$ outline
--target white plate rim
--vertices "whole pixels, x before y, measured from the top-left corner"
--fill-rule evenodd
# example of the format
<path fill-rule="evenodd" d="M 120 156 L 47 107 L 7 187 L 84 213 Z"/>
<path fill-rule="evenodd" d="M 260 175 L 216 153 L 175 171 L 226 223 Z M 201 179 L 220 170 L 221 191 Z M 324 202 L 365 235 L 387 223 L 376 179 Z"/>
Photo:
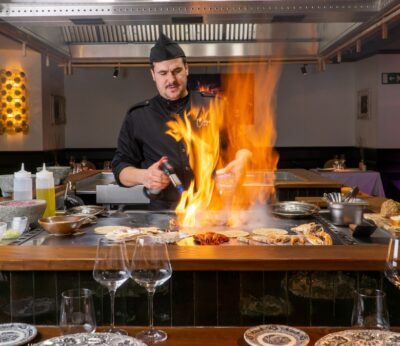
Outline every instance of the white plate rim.
<path fill-rule="evenodd" d="M 25 337 L 25 338 L 17 343 L 12 344 L 8 342 L 3 344 L 0 340 L 0 346 L 8 346 L 6 345 L 12 346 L 10 345 L 15 346 L 24 345 L 35 338 L 37 335 L 37 328 L 34 326 L 29 324 L 23 323 L 3 323 L 5 324 L 0 324 L 0 335 L 1 333 L 1 328 L 3 327 L 5 328 L 10 327 L 10 328 L 14 327 L 14 329 L 18 329 L 23 325 L 28 327 L 22 330 L 24 330 L 31 329 L 34 333 L 30 336 Z"/>
<path fill-rule="evenodd" d="M 248 329 L 244 332 L 244 338 L 247 343 L 252 346 L 260 346 L 261 344 L 256 341 L 255 343 L 252 341 L 245 335 L 255 329 L 264 328 L 267 330 L 272 327 L 276 327 L 280 328 L 291 329 L 297 332 L 303 333 L 307 338 L 304 342 L 305 343 L 296 344 L 296 346 L 305 346 L 309 344 L 310 340 L 309 335 L 305 332 L 300 329 L 291 326 L 278 324 L 263 324 L 265 325 L 260 325 L 252 327 Z"/>
<path fill-rule="evenodd" d="M 384 334 L 389 335 L 399 335 L 400 337 L 400 333 L 390 331 L 390 330 L 369 329 L 349 329 L 341 331 L 330 333 L 320 338 L 315 344 L 315 346 L 321 346 L 323 341 L 324 342 L 335 336 L 339 336 L 345 334 L 356 334 L 362 332 L 371 332 Z"/>
<path fill-rule="evenodd" d="M 111 335 L 122 338 L 128 338 L 133 340 L 137 342 L 139 346 L 148 346 L 144 342 L 132 336 L 126 335 L 122 335 L 114 334 L 106 332 L 96 332 L 92 333 L 79 333 L 63 335 L 57 336 L 40 342 L 36 344 L 33 345 L 36 346 L 44 346 L 48 345 L 50 346 L 54 344 L 47 344 L 50 342 L 58 342 L 62 341 L 62 339 L 67 337 L 69 338 L 73 337 L 77 339 L 82 338 L 83 334 L 85 336 L 107 335 L 111 334 Z"/>

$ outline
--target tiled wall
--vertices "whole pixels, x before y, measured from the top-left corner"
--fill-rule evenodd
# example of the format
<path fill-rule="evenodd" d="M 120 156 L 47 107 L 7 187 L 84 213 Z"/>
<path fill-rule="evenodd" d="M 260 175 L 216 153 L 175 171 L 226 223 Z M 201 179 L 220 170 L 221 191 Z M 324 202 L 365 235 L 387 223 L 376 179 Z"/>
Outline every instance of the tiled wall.
<path fill-rule="evenodd" d="M 221 326 L 240 325 L 250 326 L 265 323 L 280 323 L 301 326 L 349 326 L 353 302 L 352 298 L 353 290 L 360 287 L 375 287 L 383 289 L 387 294 L 391 325 L 400 326 L 400 311 L 398 307 L 400 292 L 378 272 L 234 272 L 230 271 L 222 272 L 210 271 L 206 272 L 174 272 L 171 280 L 158 289 L 155 298 L 155 323 L 159 325 L 176 325 L 195 326 L 217 325 Z M 95 282 L 91 272 L 0 272 L 0 323 L 17 322 L 54 325 L 58 323 L 58 318 L 61 292 L 67 289 L 80 287 L 93 289 L 98 325 L 107 325 L 110 320 L 110 302 L 107 290 Z M 145 290 L 130 280 L 118 290 L 116 300 L 116 323 L 123 325 L 147 325 L 147 300 Z"/>

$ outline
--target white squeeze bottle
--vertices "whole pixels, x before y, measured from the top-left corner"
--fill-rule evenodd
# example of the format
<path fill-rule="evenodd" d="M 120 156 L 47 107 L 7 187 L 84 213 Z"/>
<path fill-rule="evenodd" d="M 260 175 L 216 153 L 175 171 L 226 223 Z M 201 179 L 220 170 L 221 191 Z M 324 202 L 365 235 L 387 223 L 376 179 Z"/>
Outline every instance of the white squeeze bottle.
<path fill-rule="evenodd" d="M 13 199 L 16 200 L 31 200 L 32 198 L 32 179 L 31 172 L 25 171 L 24 167 L 24 163 L 22 163 L 20 171 L 14 173 L 13 186 Z"/>
<path fill-rule="evenodd" d="M 43 164 L 43 169 L 39 172 L 37 172 L 36 177 L 36 199 L 46 200 L 47 204 L 45 212 L 44 211 L 43 217 L 54 216 L 55 214 L 55 197 L 54 178 L 52 172 L 46 170 L 45 164 Z"/>

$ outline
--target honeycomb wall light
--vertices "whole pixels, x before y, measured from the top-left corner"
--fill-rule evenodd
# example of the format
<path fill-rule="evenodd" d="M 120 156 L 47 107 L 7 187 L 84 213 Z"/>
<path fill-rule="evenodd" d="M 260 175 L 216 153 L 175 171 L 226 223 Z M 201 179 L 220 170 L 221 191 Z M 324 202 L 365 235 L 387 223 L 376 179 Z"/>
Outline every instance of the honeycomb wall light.
<path fill-rule="evenodd" d="M 0 135 L 6 133 L 10 134 L 23 133 L 27 133 L 29 128 L 28 121 L 27 99 L 26 82 L 26 76 L 23 71 L 13 70 L 0 70 Z"/>

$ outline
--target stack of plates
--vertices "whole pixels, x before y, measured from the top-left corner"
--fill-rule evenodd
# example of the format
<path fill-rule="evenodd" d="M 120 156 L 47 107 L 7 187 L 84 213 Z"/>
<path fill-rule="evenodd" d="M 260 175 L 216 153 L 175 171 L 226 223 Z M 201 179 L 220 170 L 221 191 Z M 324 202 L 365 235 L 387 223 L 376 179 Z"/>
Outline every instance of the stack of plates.
<path fill-rule="evenodd" d="M 22 323 L 10 323 L 6 324 L 0 324 L 0 346 L 14 346 L 23 345 L 32 340 L 36 337 L 37 333 L 37 329 L 33 326 L 28 324 Z"/>
<path fill-rule="evenodd" d="M 320 339 L 314 346 L 345 346 L 349 345 L 364 346 L 389 346 L 400 345 L 400 333 L 396 333 L 388 331 L 376 330 L 358 330 L 348 330 L 329 334 Z"/>
<path fill-rule="evenodd" d="M 68 346 L 72 345 L 77 346 L 85 346 L 89 345 L 104 346 L 146 346 L 146 344 L 139 340 L 135 338 L 111 333 L 80 333 L 76 334 L 73 334 L 56 337 L 39 343 L 35 346 Z"/>
<path fill-rule="evenodd" d="M 291 327 L 283 325 L 262 325 L 260 326 L 254 327 L 247 330 L 244 334 L 244 338 L 247 343 L 252 346 L 307 346 L 310 340 L 308 335 L 304 332 L 298 329 Z"/>

